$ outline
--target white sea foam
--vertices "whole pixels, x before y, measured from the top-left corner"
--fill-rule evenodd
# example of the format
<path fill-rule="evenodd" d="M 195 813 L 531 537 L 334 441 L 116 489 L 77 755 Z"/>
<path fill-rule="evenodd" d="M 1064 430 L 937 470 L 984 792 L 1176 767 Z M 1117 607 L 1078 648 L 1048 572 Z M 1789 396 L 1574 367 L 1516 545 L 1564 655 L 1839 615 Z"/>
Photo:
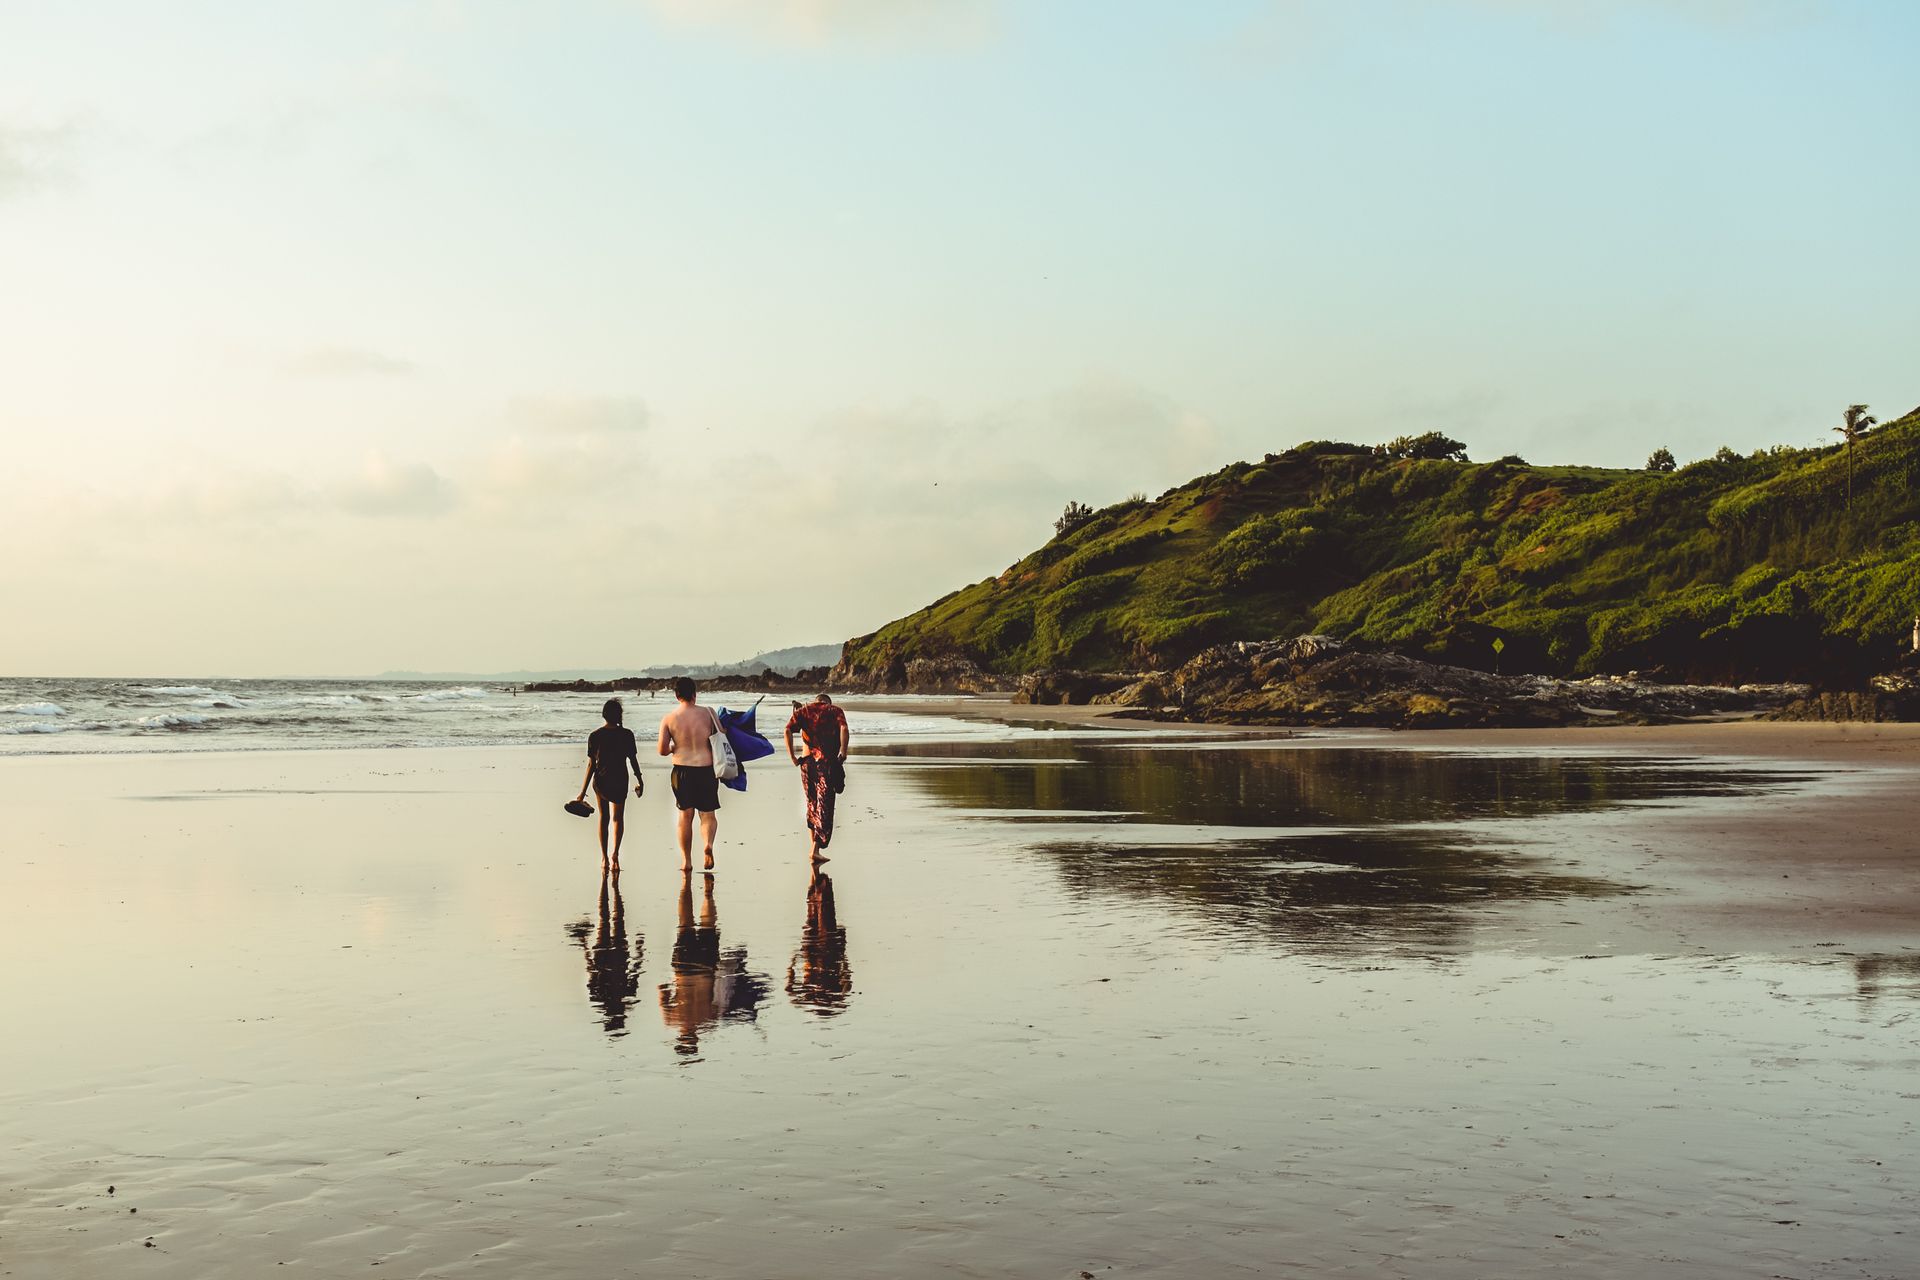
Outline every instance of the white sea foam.
<path fill-rule="evenodd" d="M 199 708 L 216 709 L 239 709 L 253 705 L 249 702 L 230 695 L 216 695 L 216 696 L 198 699 L 193 705 Z"/>
<path fill-rule="evenodd" d="M 157 687 L 141 687 L 139 692 L 161 695 L 212 697 L 220 692 L 212 688 L 200 686 L 161 686 Z"/>
<path fill-rule="evenodd" d="M 853 733 L 874 738 L 929 737 L 946 739 L 1005 738 L 1014 736 L 1009 726 L 979 721 L 965 721 L 950 717 L 882 712 L 848 712 L 849 728 Z M 767 723 L 776 723 L 770 716 Z"/>
<path fill-rule="evenodd" d="M 484 698 L 489 696 L 486 690 L 470 686 L 456 688 L 434 690 L 411 696 L 408 700 L 413 701 L 432 702 L 465 699 Z"/>
<path fill-rule="evenodd" d="M 0 707 L 0 714 L 11 714 L 42 717 L 64 716 L 68 714 L 65 708 L 50 702 L 29 702 Z"/>
<path fill-rule="evenodd" d="M 53 734 L 65 732 L 72 728 L 83 728 L 87 726 L 41 721 L 0 724 L 0 735 L 47 734 Z"/>
<path fill-rule="evenodd" d="M 158 713 L 139 718 L 130 722 L 130 727 L 145 729 L 191 729 L 207 723 L 209 718 L 205 715 L 188 712 Z"/>

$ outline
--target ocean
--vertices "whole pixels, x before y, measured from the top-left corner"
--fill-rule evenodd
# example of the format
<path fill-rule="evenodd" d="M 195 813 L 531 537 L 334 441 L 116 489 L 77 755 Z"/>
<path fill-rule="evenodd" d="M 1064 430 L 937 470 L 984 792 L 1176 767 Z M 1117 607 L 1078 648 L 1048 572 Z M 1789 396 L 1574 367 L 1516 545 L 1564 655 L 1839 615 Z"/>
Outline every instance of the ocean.
<path fill-rule="evenodd" d="M 286 680 L 153 677 L 149 678 L 0 678 L 0 755 L 27 755 L 253 749 L 299 749 L 531 745 L 583 741 L 599 721 L 605 694 L 521 692 L 507 683 L 461 684 L 427 681 Z M 1011 726 L 953 720 L 917 712 L 924 700 L 863 697 L 849 722 L 863 741 L 913 740 L 927 737 L 1004 739 L 1032 732 Z M 658 715 L 673 704 L 669 694 L 624 693 L 628 725 L 645 737 Z M 791 698 L 769 694 L 760 715 L 761 730 L 772 737 L 783 727 Z M 759 693 L 703 693 L 702 702 L 741 710 L 762 699 Z"/>

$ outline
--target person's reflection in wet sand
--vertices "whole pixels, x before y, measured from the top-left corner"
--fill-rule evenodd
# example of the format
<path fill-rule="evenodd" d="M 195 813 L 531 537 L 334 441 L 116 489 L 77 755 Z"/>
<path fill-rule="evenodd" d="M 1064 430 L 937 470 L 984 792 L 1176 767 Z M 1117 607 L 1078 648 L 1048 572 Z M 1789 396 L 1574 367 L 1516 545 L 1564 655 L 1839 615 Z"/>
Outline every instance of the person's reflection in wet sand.
<path fill-rule="evenodd" d="M 806 920 L 799 945 L 788 970 L 786 990 L 793 1003 L 824 1018 L 843 1012 L 853 991 L 845 928 L 838 923 L 832 878 L 816 866 L 808 884 Z"/>
<path fill-rule="evenodd" d="M 589 1000 L 600 1010 L 605 1031 L 611 1039 L 625 1035 L 627 1015 L 638 994 L 643 954 L 643 940 L 636 936 L 629 947 L 617 871 L 610 874 L 603 868 L 599 892 L 597 929 L 586 917 L 568 926 L 567 931 L 582 948 L 585 956 Z"/>
<path fill-rule="evenodd" d="M 702 874 L 701 904 L 697 921 L 694 914 L 692 872 L 684 872 L 679 896 L 678 927 L 671 960 L 673 982 L 659 986 L 659 999 L 665 1025 L 676 1033 L 675 1050 L 684 1057 L 695 1058 L 700 1050 L 700 1035 L 724 1021 L 753 1021 L 768 990 L 766 979 L 748 972 L 744 947 L 721 953 L 712 873 Z"/>

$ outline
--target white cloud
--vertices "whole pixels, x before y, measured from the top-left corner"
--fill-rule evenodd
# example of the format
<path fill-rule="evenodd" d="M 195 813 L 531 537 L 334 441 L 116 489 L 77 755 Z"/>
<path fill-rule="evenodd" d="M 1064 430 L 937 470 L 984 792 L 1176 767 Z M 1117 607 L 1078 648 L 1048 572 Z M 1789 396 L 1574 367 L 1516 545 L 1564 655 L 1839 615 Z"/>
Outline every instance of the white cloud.
<path fill-rule="evenodd" d="M 398 463 L 377 452 L 368 456 L 359 475 L 331 489 L 328 494 L 334 504 L 345 510 L 369 516 L 430 516 L 445 512 L 455 505 L 456 491 L 431 465 L 422 462 Z"/>
<path fill-rule="evenodd" d="M 991 0 L 644 0 L 645 6 L 668 25 L 687 28 L 711 28 L 778 43 L 814 46 L 847 40 L 929 43 L 974 43 L 988 36 L 994 28 L 998 5 Z"/>
<path fill-rule="evenodd" d="M 83 504 L 80 511 L 67 502 L 68 515 L 83 515 L 86 521 L 119 517 L 145 529 L 157 524 L 176 529 L 201 529 L 220 539 L 232 537 L 234 529 L 264 530 L 287 520 L 311 520 L 332 516 L 366 517 L 435 516 L 450 510 L 457 504 L 458 489 L 429 463 L 395 461 L 378 451 L 368 454 L 358 471 L 345 475 L 297 476 L 280 471 L 214 470 L 170 480 L 160 479 L 139 496 Z"/>
<path fill-rule="evenodd" d="M 507 415 L 510 423 L 516 427 L 537 432 L 579 436 L 638 433 L 650 426 L 651 414 L 644 400 L 629 396 L 580 396 L 570 397 L 541 396 L 516 398 L 509 403 Z"/>
<path fill-rule="evenodd" d="M 38 127 L 0 123 L 0 199 L 60 181 L 68 175 L 67 162 L 79 136 L 78 127 L 70 124 L 53 127 Z"/>
<path fill-rule="evenodd" d="M 752 512 L 761 527 L 781 531 L 747 567 L 771 590 L 818 571 L 817 550 L 832 547 L 836 576 L 852 585 L 836 605 L 840 619 L 868 626 L 923 604 L 943 592 L 1000 570 L 1051 536 L 1050 522 L 1069 498 L 1104 506 L 1138 490 L 1153 493 L 1224 464 L 1227 446 L 1206 416 L 1168 396 L 1119 377 L 1091 377 L 1051 394 L 962 415 L 927 401 L 848 409 L 795 430 L 789 452 L 726 465 L 724 479 L 736 510 Z"/>
<path fill-rule="evenodd" d="M 1221 455 L 1225 445 L 1215 425 L 1203 415 L 1143 386 L 1112 376 L 1091 376 L 1052 396 L 1046 408 L 1063 439 L 1085 454 L 1086 464 L 1081 473 L 1146 488 L 1158 477 L 1177 477 L 1176 484 L 1231 460 Z M 1141 477 L 1136 483 L 1123 480 L 1128 473 Z"/>
<path fill-rule="evenodd" d="M 325 346 L 311 349 L 296 356 L 286 364 L 288 371 L 301 376 L 322 377 L 394 376 L 413 374 L 419 366 L 409 360 L 370 349 L 348 346 Z"/>

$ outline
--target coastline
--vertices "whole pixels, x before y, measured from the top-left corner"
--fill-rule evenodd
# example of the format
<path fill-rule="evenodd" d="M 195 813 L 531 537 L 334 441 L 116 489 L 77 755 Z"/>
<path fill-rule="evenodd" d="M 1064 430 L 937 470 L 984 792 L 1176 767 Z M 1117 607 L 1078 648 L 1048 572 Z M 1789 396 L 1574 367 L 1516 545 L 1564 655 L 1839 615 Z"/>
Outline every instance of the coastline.
<path fill-rule="evenodd" d="M 1752 719 L 1717 719 L 1653 725 L 1583 725 L 1552 727 L 1387 729 L 1227 724 L 1194 720 L 1136 718 L 1123 709 L 1099 705 L 1036 705 L 1013 703 L 1007 695 L 981 694 L 944 698 L 932 695 L 916 705 L 927 713 L 1019 723 L 1058 723 L 1069 727 L 1200 733 L 1229 737 L 1452 749 L 1552 748 L 1562 746 L 1608 750 L 1655 750 L 1668 753 L 1766 757 L 1832 763 L 1920 764 L 1920 722 L 1765 721 Z M 842 705 L 859 706 L 860 694 L 840 697 Z"/>

